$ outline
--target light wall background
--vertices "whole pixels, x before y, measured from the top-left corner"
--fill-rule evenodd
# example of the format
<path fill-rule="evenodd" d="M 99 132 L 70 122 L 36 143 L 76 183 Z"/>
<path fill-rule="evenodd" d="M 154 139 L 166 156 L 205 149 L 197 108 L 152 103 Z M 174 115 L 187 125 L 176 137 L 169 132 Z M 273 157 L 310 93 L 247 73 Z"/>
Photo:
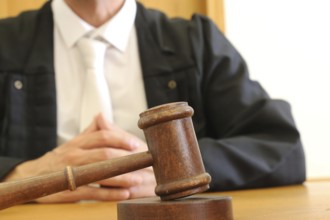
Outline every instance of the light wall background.
<path fill-rule="evenodd" d="M 319 178 L 330 177 L 330 47 L 330 0 L 225 0 L 225 13 L 226 35 L 241 53 L 248 63 L 252 79 L 258 80 L 273 98 L 285 99 L 291 103 L 292 109 L 297 125 L 300 129 L 307 159 L 307 170 L 308 178 Z"/>
<path fill-rule="evenodd" d="M 224 31 L 224 25 L 223 0 L 168 0 L 164 1 L 158 0 L 137 0 L 145 5 L 146 7 L 159 9 L 165 12 L 170 16 L 178 16 L 188 18 L 190 17 L 192 13 L 198 13 L 206 15 L 213 19 L 216 24 Z M 41 7 L 47 0 L 0 0 L 0 18 L 3 18 L 16 15 L 22 11 L 30 9 L 35 9 Z"/>

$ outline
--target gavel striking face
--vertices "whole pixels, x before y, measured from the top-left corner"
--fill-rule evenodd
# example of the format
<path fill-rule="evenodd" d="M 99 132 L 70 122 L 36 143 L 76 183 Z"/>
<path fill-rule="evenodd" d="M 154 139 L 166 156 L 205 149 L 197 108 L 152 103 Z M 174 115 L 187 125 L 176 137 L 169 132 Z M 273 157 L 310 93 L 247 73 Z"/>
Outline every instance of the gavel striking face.
<path fill-rule="evenodd" d="M 157 185 L 155 192 L 162 200 L 171 200 L 187 196 L 204 191 L 208 189 L 211 178 L 209 174 L 205 172 L 194 130 L 191 118 L 193 114 L 193 109 L 184 102 L 178 102 L 158 106 L 150 109 L 140 114 L 139 126 L 144 132 L 148 146 L 149 152 L 144 152 L 110 160 L 95 163 L 77 167 L 67 167 L 65 170 L 41 176 L 34 177 L 22 180 L 0 184 L 0 210 L 17 204 L 27 202 L 40 197 L 48 195 L 68 189 L 74 190 L 79 186 L 91 183 L 129 172 L 147 167 L 152 165 L 154 169 Z"/>

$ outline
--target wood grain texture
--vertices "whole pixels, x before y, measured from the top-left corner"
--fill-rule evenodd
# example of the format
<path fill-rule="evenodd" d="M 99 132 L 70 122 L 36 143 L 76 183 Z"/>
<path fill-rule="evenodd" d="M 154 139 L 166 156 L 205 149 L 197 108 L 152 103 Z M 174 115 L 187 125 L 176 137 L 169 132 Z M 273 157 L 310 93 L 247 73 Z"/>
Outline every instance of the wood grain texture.
<path fill-rule="evenodd" d="M 20 180 L 0 183 L 0 210 L 19 204 L 28 202 L 38 198 L 59 192 L 70 189 L 72 189 L 72 185 L 75 185 L 74 189 L 77 187 L 112 177 L 129 172 L 144 168 L 152 165 L 153 160 L 149 152 L 142 152 L 131 155 L 85 165 L 71 168 L 68 170 L 72 170 L 72 180 L 66 169 L 65 170 Z"/>
<path fill-rule="evenodd" d="M 307 182 L 303 185 L 299 185 L 273 188 L 248 190 L 233 191 L 213 193 L 207 193 L 201 195 L 228 196 L 232 197 L 233 212 L 235 220 L 289 220 L 330 220 L 330 179 L 322 181 L 315 181 Z M 32 204 L 15 206 L 5 210 L 0 211 L 0 219 L 11 220 L 30 220 L 35 219 L 60 220 L 73 220 L 71 219 L 88 220 L 94 219 L 101 220 L 117 220 L 117 202 L 82 202 L 84 203 L 66 204 Z"/>
<path fill-rule="evenodd" d="M 207 195 L 196 195 L 177 200 L 169 201 L 162 201 L 158 198 L 148 198 L 129 200 L 118 203 L 117 211 L 118 215 L 118 220 L 232 220 L 233 218 L 231 199 L 230 197 L 215 196 Z"/>
<path fill-rule="evenodd" d="M 204 167 L 193 125 L 191 117 L 193 114 L 193 109 L 185 102 L 176 102 L 154 107 L 140 114 L 140 119 L 138 123 L 139 127 L 143 129 L 149 150 L 153 158 L 153 167 L 157 183 L 155 192 L 163 200 L 170 200 L 179 198 L 206 191 L 209 187 L 209 183 L 211 180 L 210 174 L 206 173 Z"/>

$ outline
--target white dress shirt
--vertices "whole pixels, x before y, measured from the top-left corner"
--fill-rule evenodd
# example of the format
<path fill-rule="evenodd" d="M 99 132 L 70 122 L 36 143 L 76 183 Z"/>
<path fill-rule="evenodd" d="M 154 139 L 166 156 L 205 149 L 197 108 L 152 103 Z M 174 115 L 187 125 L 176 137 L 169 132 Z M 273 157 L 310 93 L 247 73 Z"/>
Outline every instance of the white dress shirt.
<path fill-rule="evenodd" d="M 83 65 L 83 61 L 76 46 L 77 41 L 82 37 L 88 35 L 97 36 L 111 45 L 106 51 L 105 64 L 105 73 L 111 99 L 112 103 L 114 123 L 125 130 L 136 135 L 144 140 L 143 132 L 138 128 L 137 123 L 139 119 L 139 113 L 146 110 L 147 106 L 139 54 L 135 27 L 134 23 L 136 12 L 136 4 L 135 0 L 126 0 L 119 12 L 110 20 L 99 28 L 95 28 L 82 20 L 69 8 L 63 0 L 55 0 L 51 3 L 54 16 L 54 57 L 57 103 L 57 125 L 58 145 L 71 139 L 79 133 L 80 117 L 80 112 L 82 97 L 84 73 Z"/>

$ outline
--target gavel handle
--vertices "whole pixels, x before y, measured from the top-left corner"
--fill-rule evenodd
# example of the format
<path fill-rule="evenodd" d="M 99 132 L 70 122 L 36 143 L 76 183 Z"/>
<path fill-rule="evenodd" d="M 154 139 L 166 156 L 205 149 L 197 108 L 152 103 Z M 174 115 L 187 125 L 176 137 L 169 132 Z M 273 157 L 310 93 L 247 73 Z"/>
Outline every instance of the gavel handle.
<path fill-rule="evenodd" d="M 119 175 L 147 167 L 153 165 L 153 160 L 151 154 L 148 152 L 143 152 L 110 160 L 88 164 L 86 165 L 75 167 L 66 167 L 65 171 L 60 171 L 44 175 L 38 176 L 16 181 L 5 182 L 0 184 L 0 210 L 19 204 L 34 200 L 34 199 L 69 189 L 74 191 L 77 187 Z"/>

